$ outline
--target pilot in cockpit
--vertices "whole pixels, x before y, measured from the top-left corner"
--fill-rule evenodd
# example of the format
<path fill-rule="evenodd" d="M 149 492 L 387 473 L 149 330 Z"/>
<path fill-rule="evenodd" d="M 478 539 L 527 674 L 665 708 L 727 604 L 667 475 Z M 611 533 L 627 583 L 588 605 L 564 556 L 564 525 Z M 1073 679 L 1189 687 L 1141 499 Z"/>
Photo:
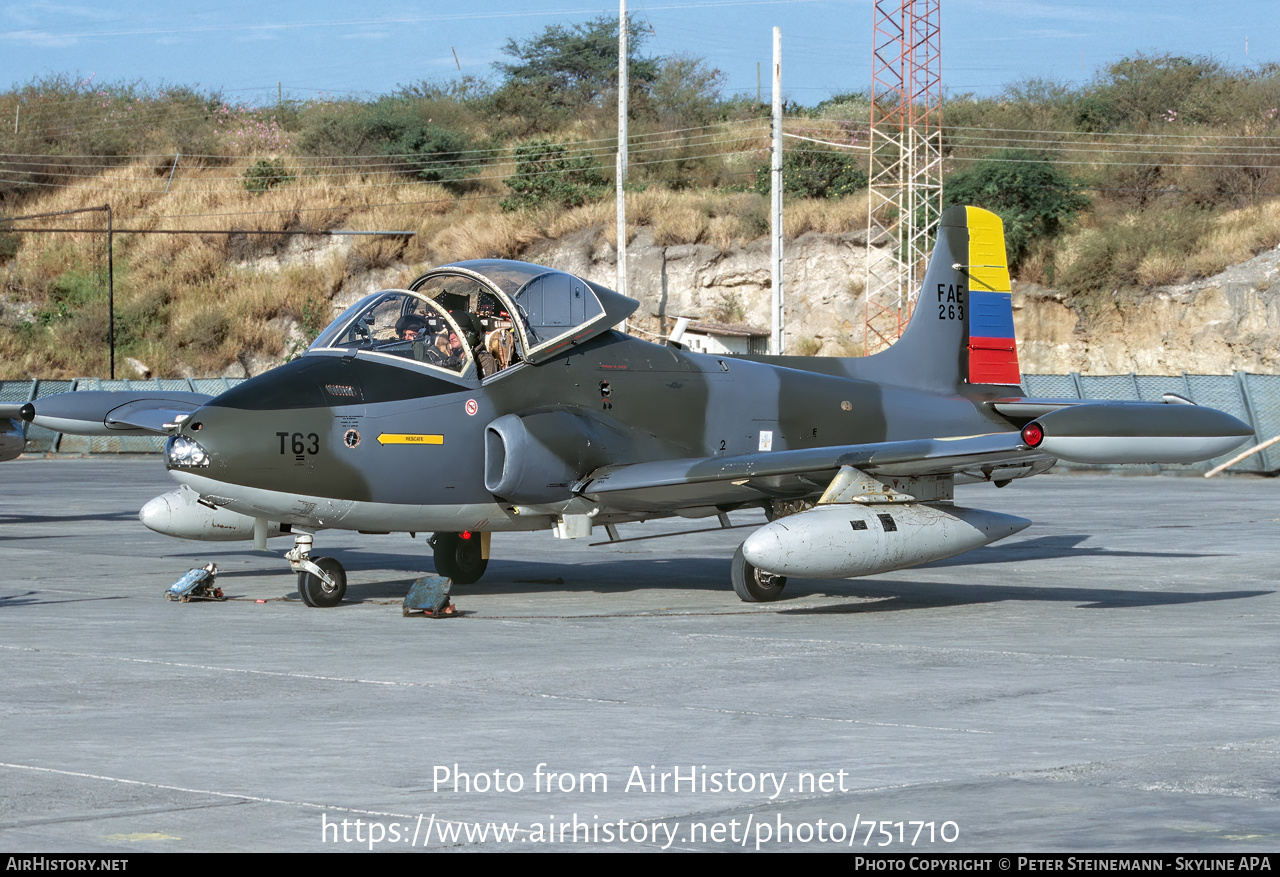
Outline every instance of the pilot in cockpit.
<path fill-rule="evenodd" d="M 425 318 L 417 314 L 407 314 L 396 320 L 395 329 L 398 339 L 404 341 L 417 341 L 422 339 L 427 330 L 427 322 Z"/>
<path fill-rule="evenodd" d="M 468 358 L 466 349 L 458 334 L 450 329 L 441 332 L 437 338 L 435 346 L 431 350 L 431 357 L 433 364 L 456 371 L 461 371 L 465 366 Z"/>

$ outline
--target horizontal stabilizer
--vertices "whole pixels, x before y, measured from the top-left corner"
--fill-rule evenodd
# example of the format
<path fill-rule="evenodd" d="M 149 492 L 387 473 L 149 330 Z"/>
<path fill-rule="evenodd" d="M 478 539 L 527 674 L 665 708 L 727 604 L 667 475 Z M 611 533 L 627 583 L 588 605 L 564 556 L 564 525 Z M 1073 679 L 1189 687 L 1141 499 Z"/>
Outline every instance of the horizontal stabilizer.
<path fill-rule="evenodd" d="M 1037 427 L 1041 437 L 1034 443 L 1037 449 L 1063 460 L 1082 463 L 1194 463 L 1221 455 L 1238 447 L 1255 434 L 1251 426 L 1224 412 L 1203 406 L 1149 402 L 1091 402 L 1060 409 L 1044 414 L 1023 429 L 1023 437 L 1031 437 Z"/>

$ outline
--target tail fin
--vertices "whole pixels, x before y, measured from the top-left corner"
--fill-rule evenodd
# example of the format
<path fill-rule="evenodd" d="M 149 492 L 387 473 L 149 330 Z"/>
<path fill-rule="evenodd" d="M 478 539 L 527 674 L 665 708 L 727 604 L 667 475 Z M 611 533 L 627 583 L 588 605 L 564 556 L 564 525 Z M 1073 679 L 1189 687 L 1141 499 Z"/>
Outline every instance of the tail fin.
<path fill-rule="evenodd" d="M 967 384 L 1018 386 L 1021 382 L 1013 323 L 1010 286 L 1002 224 L 998 216 L 981 208 L 956 206 L 942 212 L 937 239 L 910 322 L 899 340 L 886 351 L 867 358 L 855 367 L 857 375 L 929 389 L 953 391 Z"/>
<path fill-rule="evenodd" d="M 966 267 L 969 278 L 968 361 L 968 384 L 984 384 L 1019 385 L 1021 381 L 1012 313 L 1010 277 L 1008 271 L 1002 221 L 996 214 L 975 207 L 966 207 L 969 232 L 969 263 Z"/>

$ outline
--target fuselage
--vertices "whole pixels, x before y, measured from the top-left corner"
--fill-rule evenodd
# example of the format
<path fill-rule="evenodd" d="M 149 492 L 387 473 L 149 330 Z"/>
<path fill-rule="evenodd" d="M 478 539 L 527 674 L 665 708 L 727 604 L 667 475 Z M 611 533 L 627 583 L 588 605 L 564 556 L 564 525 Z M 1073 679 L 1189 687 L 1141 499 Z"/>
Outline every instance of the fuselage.
<path fill-rule="evenodd" d="M 504 415 L 530 416 L 565 411 L 589 424 L 596 441 L 551 448 L 580 479 L 601 466 L 679 458 L 699 458 L 993 431 L 1010 425 L 995 421 L 971 400 L 852 378 L 858 360 L 812 360 L 825 374 L 762 361 L 691 353 L 608 330 L 538 363 L 518 362 L 490 377 L 448 374 L 405 359 L 358 353 L 315 352 L 239 385 L 193 413 L 181 429 L 209 455 L 207 467 L 170 467 L 176 478 L 215 503 L 248 515 L 301 526 L 373 530 L 536 529 L 548 526 L 547 506 L 529 512 L 486 488 L 486 426 Z"/>

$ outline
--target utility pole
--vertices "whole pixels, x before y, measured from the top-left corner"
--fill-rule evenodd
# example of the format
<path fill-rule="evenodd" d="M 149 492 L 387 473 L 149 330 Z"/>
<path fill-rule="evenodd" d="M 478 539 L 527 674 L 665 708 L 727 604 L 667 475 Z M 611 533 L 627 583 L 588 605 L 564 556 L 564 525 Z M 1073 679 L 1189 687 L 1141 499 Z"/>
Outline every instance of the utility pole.
<path fill-rule="evenodd" d="M 626 10 L 626 0 L 620 0 L 619 26 L 618 97 L 618 146 L 616 164 L 616 209 L 617 235 L 616 258 L 616 291 L 624 296 L 627 292 L 625 181 L 628 167 L 627 141 L 628 137 L 628 100 L 629 84 L 628 80 L 629 28 Z M 624 321 L 622 328 L 625 333 L 627 327 Z"/>
<path fill-rule="evenodd" d="M 772 239 L 771 280 L 772 289 L 770 354 L 775 355 L 785 354 L 785 331 L 783 295 L 783 234 L 782 107 L 781 84 L 781 36 L 779 27 L 773 27 L 772 153 L 771 172 L 771 217 Z"/>
<path fill-rule="evenodd" d="M 107 242 L 109 321 L 110 379 L 115 381 L 115 321 L 114 288 L 113 247 L 114 242 L 113 215 L 110 205 L 106 204 L 102 209 L 107 213 Z"/>

